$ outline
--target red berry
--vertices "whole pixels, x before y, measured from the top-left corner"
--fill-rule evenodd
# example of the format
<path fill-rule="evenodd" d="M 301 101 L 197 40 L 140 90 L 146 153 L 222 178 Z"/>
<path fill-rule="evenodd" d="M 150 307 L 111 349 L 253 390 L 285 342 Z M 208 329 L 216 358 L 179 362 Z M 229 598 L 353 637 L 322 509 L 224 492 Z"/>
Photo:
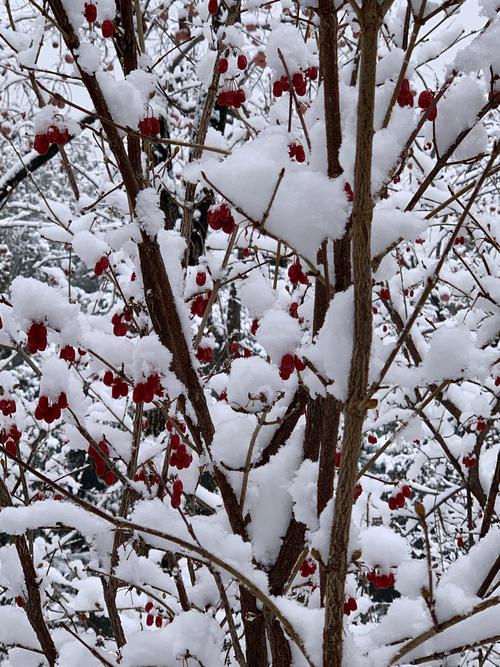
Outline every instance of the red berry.
<path fill-rule="evenodd" d="M 111 20 L 103 20 L 101 28 L 103 37 L 106 38 L 111 38 L 114 34 L 115 30 L 115 26 L 113 21 Z"/>
<path fill-rule="evenodd" d="M 376 444 L 378 440 L 377 436 L 373 434 L 369 434 L 367 440 L 368 438 L 368 443 L 372 444 Z"/>
<path fill-rule="evenodd" d="M 206 281 L 206 273 L 205 271 L 201 271 L 196 274 L 196 285 L 200 287 L 205 285 Z"/>
<path fill-rule="evenodd" d="M 304 163 L 306 158 L 305 153 L 304 147 L 302 145 L 298 144 L 296 147 L 295 158 L 298 163 Z"/>
<path fill-rule="evenodd" d="M 476 425 L 476 428 L 478 432 L 481 432 L 487 429 L 487 424 L 483 420 L 479 419 Z"/>
<path fill-rule="evenodd" d="M 413 96 L 410 89 L 410 85 L 408 80 L 404 79 L 402 83 L 397 98 L 398 105 L 402 107 L 408 106 L 413 107 L 414 103 Z"/>
<path fill-rule="evenodd" d="M 292 79 L 292 83 L 295 89 L 299 89 L 303 87 L 305 83 L 304 76 L 301 72 L 297 72 L 293 74 Z"/>
<path fill-rule="evenodd" d="M 17 449 L 16 444 L 13 440 L 9 438 L 5 443 L 4 445 L 5 449 L 8 453 L 12 455 L 17 456 Z"/>
<path fill-rule="evenodd" d="M 280 364 L 280 374 L 283 379 L 288 379 L 295 369 L 295 365 L 294 356 L 290 354 L 285 354 L 282 358 Z"/>
<path fill-rule="evenodd" d="M 89 23 L 93 23 L 96 21 L 97 17 L 97 8 L 95 4 L 91 3 L 85 3 L 84 14 L 84 15 L 86 19 Z"/>
<path fill-rule="evenodd" d="M 275 81 L 273 84 L 273 95 L 276 97 L 281 97 L 283 92 L 283 90 L 280 81 Z M 48 147 L 47 145 L 47 149 L 48 151 Z"/>
<path fill-rule="evenodd" d="M 44 133 L 35 135 L 34 142 L 33 146 L 35 151 L 42 155 L 46 154 L 49 149 L 49 142 L 46 134 Z"/>
<path fill-rule="evenodd" d="M 427 109 L 430 105 L 432 102 L 434 98 L 434 94 L 432 91 L 426 90 L 421 92 L 418 98 L 418 106 L 422 109 Z"/>
<path fill-rule="evenodd" d="M 68 406 L 68 402 L 67 397 L 65 392 L 61 392 L 58 399 L 57 405 L 62 411 L 62 409 L 66 409 Z"/>
<path fill-rule="evenodd" d="M 246 56 L 242 54 L 240 54 L 237 59 L 237 66 L 239 70 L 245 70 L 248 64 L 248 62 Z"/>
<path fill-rule="evenodd" d="M 106 371 L 103 378 L 103 382 L 106 386 L 110 386 L 113 384 L 114 378 L 113 373 L 109 370 L 107 371 Z"/>
<path fill-rule="evenodd" d="M 109 267 L 109 260 L 106 256 L 102 256 L 96 263 L 95 265 L 95 269 L 94 270 L 96 275 L 99 276 Z"/>
<path fill-rule="evenodd" d="M 111 470 L 107 470 L 104 476 L 104 478 L 105 484 L 109 486 L 113 485 L 116 481 L 116 477 L 115 473 Z"/>
<path fill-rule="evenodd" d="M 318 76 L 318 68 L 315 66 L 311 66 L 313 67 L 309 67 L 305 72 L 305 75 L 312 80 L 316 80 Z"/>
<path fill-rule="evenodd" d="M 76 353 L 74 348 L 69 345 L 67 345 L 61 349 L 59 357 L 64 360 L 65 360 L 69 362 L 74 362 L 76 357 Z"/>
<path fill-rule="evenodd" d="M 407 485 L 403 485 L 402 490 L 401 488 L 402 493 L 405 498 L 410 498 L 412 494 L 411 488 Z"/>
<path fill-rule="evenodd" d="M 430 112 L 427 117 L 427 121 L 434 122 L 437 117 L 437 106 L 435 106 Z"/>
<path fill-rule="evenodd" d="M 150 614 L 148 614 L 146 618 L 146 625 L 148 626 L 152 626 L 154 622 L 154 616 Z"/>
<path fill-rule="evenodd" d="M 218 10 L 218 4 L 217 0 L 209 0 L 208 4 L 208 8 L 209 14 L 214 15 L 216 15 Z"/>
<path fill-rule="evenodd" d="M 156 627 L 161 628 L 163 623 L 163 620 L 161 616 L 159 615 L 157 615 L 155 621 L 155 623 Z"/>
<path fill-rule="evenodd" d="M 227 72 L 228 68 L 228 60 L 225 58 L 221 58 L 218 63 L 217 67 L 217 71 L 221 74 L 223 74 Z"/>
<path fill-rule="evenodd" d="M 383 300 L 387 300 L 386 301 L 390 299 L 390 292 L 388 288 L 382 288 L 379 293 L 379 297 Z"/>
<path fill-rule="evenodd" d="M 295 356 L 294 357 L 294 362 L 296 370 L 300 372 L 304 371 L 306 367 L 306 365 L 299 357 Z"/>
<path fill-rule="evenodd" d="M 361 496 L 363 489 L 361 484 L 359 483 L 357 483 L 355 487 L 354 496 L 354 501 L 355 503 L 360 496 Z"/>
<path fill-rule="evenodd" d="M 21 608 L 24 607 L 24 601 L 22 597 L 20 596 L 16 596 L 15 599 L 16 605 Z"/>
<path fill-rule="evenodd" d="M 145 610 L 146 612 L 150 612 L 153 607 L 153 603 L 150 601 L 148 601 L 145 606 Z"/>
<path fill-rule="evenodd" d="M 388 501 L 389 509 L 392 511 L 396 510 L 398 506 L 397 499 L 396 497 L 392 496 L 391 496 Z"/>
<path fill-rule="evenodd" d="M 344 190 L 346 193 L 348 202 L 353 202 L 354 196 L 351 186 L 347 181 L 344 186 Z"/>

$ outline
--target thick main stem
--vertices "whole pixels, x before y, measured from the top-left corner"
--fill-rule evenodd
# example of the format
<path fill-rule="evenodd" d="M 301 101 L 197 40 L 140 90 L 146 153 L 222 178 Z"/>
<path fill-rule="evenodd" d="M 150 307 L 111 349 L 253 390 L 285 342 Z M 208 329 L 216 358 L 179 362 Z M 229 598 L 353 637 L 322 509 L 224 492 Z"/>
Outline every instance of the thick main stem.
<path fill-rule="evenodd" d="M 325 621 L 323 639 L 323 667 L 341 667 L 343 647 L 343 606 L 348 565 L 347 557 L 352 508 L 365 412 L 363 405 L 367 387 L 372 334 L 371 287 L 371 246 L 370 242 L 373 205 L 371 190 L 371 176 L 378 31 L 381 19 L 377 0 L 367 0 L 363 5 L 360 15 L 362 35 L 357 121 L 354 197 L 352 216 L 352 251 L 354 294 L 354 313 L 353 346 L 349 378 L 348 397 L 345 407 L 345 419 L 342 451 L 343 455 L 340 469 L 326 575 L 325 596 Z"/>

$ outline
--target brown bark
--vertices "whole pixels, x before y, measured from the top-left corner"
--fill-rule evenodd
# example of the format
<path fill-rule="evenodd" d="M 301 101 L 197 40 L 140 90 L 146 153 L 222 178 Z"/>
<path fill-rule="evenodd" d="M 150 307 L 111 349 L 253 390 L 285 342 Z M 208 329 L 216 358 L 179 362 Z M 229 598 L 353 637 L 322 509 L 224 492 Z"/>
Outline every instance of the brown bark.
<path fill-rule="evenodd" d="M 266 624 L 267 634 L 269 641 L 273 667 L 290 667 L 292 658 L 291 650 L 280 623 L 266 610 L 264 614 Z"/>
<path fill-rule="evenodd" d="M 57 650 L 51 636 L 43 615 L 41 599 L 36 573 L 26 539 L 22 536 L 14 536 L 13 539 L 22 569 L 27 593 L 27 597 L 24 601 L 24 607 L 28 620 L 34 631 L 40 644 L 42 651 L 51 667 L 56 664 L 57 656 Z M 5 482 L 0 478 L 0 507 L 10 507 L 13 505 L 11 497 Z"/>
<path fill-rule="evenodd" d="M 341 667 L 343 648 L 343 606 L 348 565 L 347 557 L 353 498 L 357 475 L 357 470 L 365 411 L 363 403 L 366 394 L 372 334 L 371 277 L 371 247 L 370 243 L 373 202 L 371 191 L 371 172 L 378 32 L 381 20 L 381 12 L 376 0 L 365 0 L 359 15 L 362 33 L 359 92 L 357 112 L 357 127 L 354 196 L 352 215 L 352 245 L 354 296 L 354 316 L 353 347 L 349 377 L 348 398 L 345 408 L 345 419 L 342 451 L 343 456 L 340 468 L 325 584 L 325 621 L 323 637 L 323 667 Z"/>
<path fill-rule="evenodd" d="M 265 629 L 264 611 L 258 607 L 256 598 L 245 587 L 240 586 L 240 599 L 242 618 L 245 632 L 246 660 L 248 667 L 266 667 L 268 663 L 267 649 Z"/>

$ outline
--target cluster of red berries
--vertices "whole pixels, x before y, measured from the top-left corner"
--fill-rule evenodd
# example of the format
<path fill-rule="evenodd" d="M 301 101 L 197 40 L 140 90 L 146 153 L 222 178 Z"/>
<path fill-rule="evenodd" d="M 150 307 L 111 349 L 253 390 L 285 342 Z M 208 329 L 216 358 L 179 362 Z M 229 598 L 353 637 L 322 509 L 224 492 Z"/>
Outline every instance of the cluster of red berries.
<path fill-rule="evenodd" d="M 28 348 L 30 353 L 33 354 L 39 351 L 44 351 L 47 346 L 47 330 L 45 324 L 40 322 L 32 322 L 30 329 L 28 331 Z"/>
<path fill-rule="evenodd" d="M 119 376 L 114 376 L 112 372 L 109 370 L 105 372 L 103 379 L 103 383 L 107 386 L 112 387 L 112 398 L 117 399 L 121 397 L 127 397 L 129 389 L 127 383 Z"/>
<path fill-rule="evenodd" d="M 199 287 L 203 287 L 206 283 L 207 276 L 205 271 L 198 271 L 196 275 L 195 281 L 197 286 Z"/>
<path fill-rule="evenodd" d="M 418 105 L 422 110 L 427 110 L 432 103 L 434 99 L 434 94 L 431 90 L 426 90 L 421 92 L 418 98 Z M 428 115 L 427 118 L 428 121 L 434 121 L 437 116 L 437 106 L 435 106 Z"/>
<path fill-rule="evenodd" d="M 475 456 L 469 456 L 467 455 L 462 458 L 462 462 L 465 467 L 468 468 L 472 468 L 477 465 L 477 460 Z"/>
<path fill-rule="evenodd" d="M 222 90 L 219 94 L 217 98 L 217 103 L 220 107 L 225 106 L 232 107 L 236 109 L 240 108 L 242 104 L 246 101 L 246 96 L 242 88 L 231 90 Z"/>
<path fill-rule="evenodd" d="M 458 235 L 455 239 L 454 244 L 457 245 L 464 245 L 465 243 L 465 238 L 462 236 L 458 237 Z"/>
<path fill-rule="evenodd" d="M 207 295 L 198 294 L 191 303 L 191 314 L 196 316 L 203 317 L 209 302 L 209 296 Z"/>
<path fill-rule="evenodd" d="M 397 103 L 402 107 L 408 106 L 413 107 L 414 105 L 414 97 L 411 91 L 410 86 L 409 80 L 405 78 L 402 82 L 401 87 L 398 93 L 397 99 Z"/>
<path fill-rule="evenodd" d="M 236 358 L 244 357 L 248 358 L 252 356 L 252 352 L 251 350 L 240 345 L 237 341 L 233 341 L 230 347 L 231 355 Z"/>
<path fill-rule="evenodd" d="M 379 297 L 383 300 L 387 301 L 390 300 L 390 291 L 389 289 L 384 287 L 379 292 Z"/>
<path fill-rule="evenodd" d="M 348 597 L 344 603 L 343 608 L 344 614 L 348 616 L 353 612 L 357 611 L 357 603 L 355 598 L 351 597 Z"/>
<path fill-rule="evenodd" d="M 94 23 L 97 18 L 97 6 L 93 3 L 85 3 L 84 9 L 83 13 L 86 19 L 90 23 Z M 101 26 L 103 38 L 109 38 L 113 36 L 115 30 L 115 26 L 112 20 L 107 19 L 103 21 Z"/>
<path fill-rule="evenodd" d="M 44 395 L 40 396 L 34 415 L 36 420 L 43 420 L 49 425 L 61 417 L 61 410 L 68 408 L 68 400 L 65 392 L 61 392 L 57 401 L 51 404 L 48 397 Z"/>
<path fill-rule="evenodd" d="M 300 567 L 300 573 L 302 577 L 306 578 L 312 575 L 316 572 L 317 566 L 315 561 L 311 558 L 306 558 L 302 563 Z"/>
<path fill-rule="evenodd" d="M 8 453 L 13 455 L 17 455 L 17 445 L 20 443 L 21 433 L 14 423 L 6 434 L 3 429 L 0 433 L 0 442 L 5 448 Z"/>
<path fill-rule="evenodd" d="M 304 96 L 307 91 L 307 79 L 316 80 L 318 75 L 318 67 L 313 66 L 306 69 L 304 72 L 300 71 L 296 72 L 292 75 L 291 80 L 285 74 L 278 80 L 273 83 L 273 93 L 275 97 L 281 97 L 282 94 L 290 91 L 290 82 L 298 96 Z"/>
<path fill-rule="evenodd" d="M 65 145 L 69 139 L 69 134 L 67 129 L 61 130 L 55 125 L 51 125 L 46 132 L 36 134 L 34 140 L 33 146 L 35 151 L 42 155 L 47 153 L 51 144 L 55 144 L 61 146 Z"/>
<path fill-rule="evenodd" d="M 395 577 L 393 573 L 385 574 L 378 574 L 374 568 L 367 576 L 368 581 L 372 583 L 373 587 L 377 590 L 383 590 L 388 589 L 393 587 L 395 583 Z"/>
<path fill-rule="evenodd" d="M 170 459 L 170 465 L 180 470 L 189 468 L 192 462 L 192 455 L 188 453 L 185 445 L 180 440 L 180 436 L 177 434 L 173 434 L 170 439 L 170 447 L 172 451 Z"/>
<path fill-rule="evenodd" d="M 394 493 L 389 499 L 388 503 L 390 510 L 393 511 L 399 508 L 404 508 L 406 499 L 411 497 L 412 493 L 411 488 L 407 485 L 403 485 L 400 492 Z"/>
<path fill-rule="evenodd" d="M 139 383 L 134 386 L 132 397 L 133 402 L 137 404 L 143 402 L 148 403 L 152 402 L 155 396 L 159 397 L 163 396 L 164 389 L 161 384 L 159 374 L 154 374 L 149 376 L 145 382 Z"/>
<path fill-rule="evenodd" d="M 307 277 L 303 271 L 302 267 L 298 258 L 294 262 L 288 269 L 288 276 L 290 281 L 293 285 L 297 285 L 299 283 L 305 285 L 309 283 Z"/>
<path fill-rule="evenodd" d="M 304 147 L 300 144 L 295 142 L 288 145 L 290 159 L 295 159 L 299 163 L 305 162 L 306 157 Z"/>
<path fill-rule="evenodd" d="M 213 356 L 213 349 L 210 347 L 206 347 L 198 346 L 196 353 L 196 359 L 203 363 L 211 363 Z"/>
<path fill-rule="evenodd" d="M 213 231 L 218 231 L 222 229 L 223 232 L 227 234 L 231 234 L 236 226 L 229 205 L 225 202 L 222 203 L 209 209 L 207 218 L 208 224 Z"/>
<path fill-rule="evenodd" d="M 43 491 L 38 491 L 34 497 L 33 496 L 33 501 L 36 502 L 40 502 L 50 498 L 50 495 L 48 498 L 46 495 Z M 60 494 L 53 494 L 53 499 L 57 501 L 62 501 L 64 497 Z"/>
<path fill-rule="evenodd" d="M 229 63 L 228 59 L 225 56 L 218 61 L 217 68 L 218 74 L 224 74 L 228 71 Z M 248 60 L 244 54 L 239 54 L 237 57 L 237 66 L 240 71 L 245 70 L 248 64 Z"/>
<path fill-rule="evenodd" d="M 172 485 L 171 504 L 172 508 L 176 509 L 180 507 L 182 497 L 183 489 L 183 484 L 180 479 L 176 479 Z"/>
<path fill-rule="evenodd" d="M 109 446 L 104 438 L 97 443 L 97 449 L 92 445 L 89 446 L 88 453 L 89 457 L 93 460 L 97 477 L 103 478 L 105 483 L 109 486 L 115 483 L 116 479 L 116 476 L 112 469 L 108 469 L 106 461 L 102 456 L 101 451 L 107 457 L 109 457 Z"/>
<path fill-rule="evenodd" d="M 100 276 L 109 268 L 109 261 L 108 257 L 104 256 L 103 256 L 96 262 L 94 270 L 95 271 L 95 275 Z"/>
<path fill-rule="evenodd" d="M 0 410 L 4 416 L 10 416 L 16 412 L 16 404 L 14 400 L 10 399 L 0 399 Z"/>
<path fill-rule="evenodd" d="M 159 484 L 160 480 L 159 476 L 155 473 L 149 473 L 142 467 L 139 472 L 134 475 L 134 481 L 140 481 L 150 485 L 155 485 Z"/>
<path fill-rule="evenodd" d="M 125 322 L 130 322 L 132 319 L 132 312 L 129 308 L 125 308 L 122 313 L 115 313 L 112 318 L 113 334 L 118 337 L 122 337 L 126 335 L 127 331 L 127 326 Z"/>
<path fill-rule="evenodd" d="M 153 626 L 153 623 L 157 628 L 161 628 L 163 624 L 163 619 L 159 611 L 154 610 L 154 605 L 150 600 L 145 606 L 145 610 L 147 614 L 146 619 L 146 625 L 149 627 Z M 154 614 L 150 612 L 155 611 L 157 612 Z"/>
<path fill-rule="evenodd" d="M 306 366 L 302 360 L 295 355 L 289 354 L 285 354 L 282 358 L 280 364 L 279 373 L 280 371 L 280 377 L 284 380 L 288 380 L 291 375 L 293 374 L 294 370 L 301 371 L 305 370 Z"/>
<path fill-rule="evenodd" d="M 140 121 L 138 125 L 140 133 L 146 136 L 150 137 L 154 137 L 160 134 L 160 123 L 157 117 L 151 116 L 147 116 Z"/>

